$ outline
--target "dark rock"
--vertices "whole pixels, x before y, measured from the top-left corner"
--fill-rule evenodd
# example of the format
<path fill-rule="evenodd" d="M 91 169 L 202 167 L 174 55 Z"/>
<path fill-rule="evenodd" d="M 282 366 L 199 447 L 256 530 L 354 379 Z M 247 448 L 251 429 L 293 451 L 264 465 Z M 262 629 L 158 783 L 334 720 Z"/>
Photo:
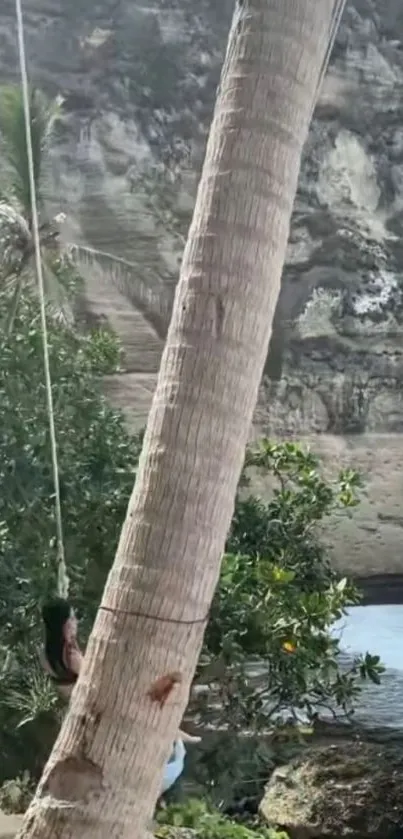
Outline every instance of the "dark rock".
<path fill-rule="evenodd" d="M 340 742 L 326 747 L 312 747 L 288 765 L 277 769 L 273 774 L 260 807 L 261 816 L 271 825 L 280 827 L 288 832 L 291 839 L 306 839 L 314 838 L 341 839 L 344 835 L 354 839 L 369 839 L 374 836 L 383 839 L 394 839 L 403 834 L 403 755 L 400 748 L 357 740 Z"/>

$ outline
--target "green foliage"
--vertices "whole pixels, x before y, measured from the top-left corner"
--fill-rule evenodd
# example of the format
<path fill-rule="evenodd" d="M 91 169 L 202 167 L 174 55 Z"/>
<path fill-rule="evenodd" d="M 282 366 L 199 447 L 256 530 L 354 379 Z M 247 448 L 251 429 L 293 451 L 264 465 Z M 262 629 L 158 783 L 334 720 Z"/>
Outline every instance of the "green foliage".
<path fill-rule="evenodd" d="M 220 811 L 209 806 L 207 802 L 201 799 L 190 799 L 182 804 L 174 804 L 159 812 L 157 819 L 160 826 L 155 833 L 157 839 L 166 839 L 174 835 L 168 828 L 187 828 L 194 831 L 198 839 L 288 839 L 287 833 L 279 832 L 259 824 L 250 827 L 231 820 L 225 816 Z"/>
<path fill-rule="evenodd" d="M 0 292 L 9 302 L 9 307 L 5 310 L 3 304 L 2 331 L 7 333 L 12 331 L 21 296 L 25 286 L 32 286 L 36 281 L 36 271 L 34 265 L 34 247 L 32 229 L 31 191 L 25 127 L 23 94 L 20 85 L 2 85 L 0 89 L 0 162 L 1 184 L 0 219 Z M 61 98 L 51 101 L 40 90 L 30 88 L 30 121 L 35 185 L 41 247 L 43 280 L 47 301 L 52 304 L 52 314 L 69 322 L 71 314 L 66 286 L 66 274 L 73 273 L 66 256 L 61 253 L 58 224 L 49 220 L 44 212 L 41 177 L 45 164 L 55 126 L 61 114 Z"/>
<path fill-rule="evenodd" d="M 53 485 L 43 366 L 42 342 L 37 299 L 26 290 L 21 300 L 13 332 L 0 342 L 0 733 L 5 751 L 18 755 L 20 744 L 25 737 L 26 768 L 31 768 L 30 758 L 41 761 L 49 746 L 49 738 L 45 737 L 36 750 L 26 748 L 26 744 L 36 738 L 41 726 L 37 717 L 57 722 L 58 704 L 49 683 L 40 672 L 37 653 L 41 640 L 40 605 L 56 586 L 56 563 Z M 102 375 L 115 369 L 119 359 L 119 349 L 111 334 L 102 330 L 79 336 L 49 319 L 49 344 L 60 474 L 66 555 L 71 581 L 71 596 L 82 619 L 82 631 L 85 637 L 92 623 L 105 579 L 114 555 L 118 536 L 132 488 L 141 445 L 141 436 L 132 438 L 127 434 L 122 415 L 112 410 L 102 395 Z M 3 297 L 0 301 L 6 308 L 8 301 Z"/>
<path fill-rule="evenodd" d="M 0 89 L 0 150 L 2 165 L 2 188 L 5 198 L 15 200 L 28 220 L 31 216 L 31 200 L 25 125 L 23 95 L 21 85 L 3 85 Z M 38 89 L 30 88 L 30 126 L 31 130 L 35 186 L 39 188 L 44 157 L 48 150 L 55 124 L 60 115 L 62 101 L 58 99 L 51 101 Z M 41 197 L 39 189 L 37 197 Z"/>
<path fill-rule="evenodd" d="M 336 483 L 326 481 L 321 474 L 319 460 L 313 453 L 294 443 L 275 444 L 263 439 L 256 447 L 247 451 L 242 479 L 243 486 L 247 488 L 250 484 L 250 474 L 254 471 L 270 478 L 273 491 L 269 503 L 244 492 L 239 494 L 227 547 L 227 553 L 260 556 L 285 568 L 298 568 L 298 582 L 308 590 L 326 586 L 330 578 L 335 579 L 337 574 L 332 573 L 328 555 L 318 537 L 317 525 L 332 513 L 343 512 L 355 507 L 359 502 L 358 493 L 361 487 L 359 475 L 351 470 L 342 470 Z"/>
<path fill-rule="evenodd" d="M 221 707 L 221 720 L 234 728 L 249 728 L 255 731 L 286 719 L 294 723 L 303 719 L 312 721 L 322 709 L 351 714 L 364 678 L 378 683 L 381 670 L 379 658 L 368 654 L 351 661 L 347 668 L 340 665 L 339 639 L 331 633 L 331 625 L 344 614 L 347 607 L 359 602 L 358 591 L 346 580 L 340 580 L 329 562 L 327 549 L 318 535 L 318 524 L 331 514 L 347 512 L 359 502 L 359 476 L 350 470 L 341 472 L 336 482 L 325 481 L 321 474 L 316 456 L 294 443 L 275 444 L 263 439 L 258 447 L 247 452 L 244 473 L 222 567 L 220 582 L 213 602 L 209 624 L 206 632 L 203 664 L 217 668 L 217 660 L 221 661 L 221 671 L 217 680 Z M 268 502 L 249 494 L 247 488 L 252 470 L 262 472 L 272 484 Z"/>

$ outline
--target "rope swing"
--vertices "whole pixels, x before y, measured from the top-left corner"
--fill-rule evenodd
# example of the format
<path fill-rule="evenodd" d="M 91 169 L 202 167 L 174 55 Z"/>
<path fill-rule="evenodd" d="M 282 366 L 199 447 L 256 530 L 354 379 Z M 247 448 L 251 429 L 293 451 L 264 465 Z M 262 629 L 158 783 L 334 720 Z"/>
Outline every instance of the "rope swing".
<path fill-rule="evenodd" d="M 51 450 L 54 490 L 57 545 L 57 591 L 59 597 L 66 599 L 68 595 L 69 583 L 65 558 L 60 492 L 60 486 L 52 387 L 50 371 L 45 292 L 42 265 L 34 165 L 33 154 L 29 89 L 24 36 L 24 27 L 21 0 L 16 0 L 16 10 L 19 60 L 23 101 L 27 156 L 31 205 L 32 229 L 35 257 L 35 263 L 40 307 L 43 354 L 47 407 Z"/>

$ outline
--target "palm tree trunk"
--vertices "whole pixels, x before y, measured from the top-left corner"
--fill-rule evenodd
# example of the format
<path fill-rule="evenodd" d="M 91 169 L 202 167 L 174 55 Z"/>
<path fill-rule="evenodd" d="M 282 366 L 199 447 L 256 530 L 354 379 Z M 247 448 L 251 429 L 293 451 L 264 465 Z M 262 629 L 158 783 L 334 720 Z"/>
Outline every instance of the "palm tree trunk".
<path fill-rule="evenodd" d="M 239 0 L 230 35 L 205 162 L 175 300 L 175 305 L 145 439 L 137 481 L 115 559 L 68 714 L 20 834 L 31 839 L 144 839 L 159 792 L 163 768 L 185 709 L 219 569 L 270 336 L 279 287 L 302 151 L 328 41 L 335 0 Z M 154 684 L 172 672 L 172 689 L 164 702 L 163 684 Z"/>

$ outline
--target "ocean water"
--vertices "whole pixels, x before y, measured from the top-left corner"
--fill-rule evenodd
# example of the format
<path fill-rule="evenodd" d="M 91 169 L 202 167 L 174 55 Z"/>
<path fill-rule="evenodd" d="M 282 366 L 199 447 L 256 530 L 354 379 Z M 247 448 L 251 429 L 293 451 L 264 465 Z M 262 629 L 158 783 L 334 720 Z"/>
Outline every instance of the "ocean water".
<path fill-rule="evenodd" d="M 358 722 L 373 727 L 389 727 L 403 730 L 403 605 L 383 605 L 377 606 L 353 607 L 333 628 L 333 632 L 340 638 L 341 664 L 348 667 L 350 661 L 360 653 L 364 654 L 368 652 L 374 655 L 379 655 L 385 671 L 381 679 L 381 685 L 375 685 L 371 682 L 363 683 L 360 697 L 355 707 L 354 719 Z M 261 679 L 267 680 L 267 671 L 264 663 L 253 662 L 248 669 L 249 677 L 262 684 Z M 216 707 L 219 711 L 220 705 L 218 697 L 211 697 L 211 708 Z M 266 712 L 272 712 L 269 703 Z M 287 718 L 288 714 L 285 710 L 283 717 Z M 325 716 L 322 709 L 321 716 Z"/>
<path fill-rule="evenodd" d="M 356 712 L 357 721 L 376 726 L 389 726 L 403 729 L 403 605 L 353 607 L 348 615 L 335 625 L 334 630 L 341 639 L 341 648 L 348 656 L 368 652 L 379 655 L 386 669 L 381 686 L 369 685 L 364 687 Z"/>

